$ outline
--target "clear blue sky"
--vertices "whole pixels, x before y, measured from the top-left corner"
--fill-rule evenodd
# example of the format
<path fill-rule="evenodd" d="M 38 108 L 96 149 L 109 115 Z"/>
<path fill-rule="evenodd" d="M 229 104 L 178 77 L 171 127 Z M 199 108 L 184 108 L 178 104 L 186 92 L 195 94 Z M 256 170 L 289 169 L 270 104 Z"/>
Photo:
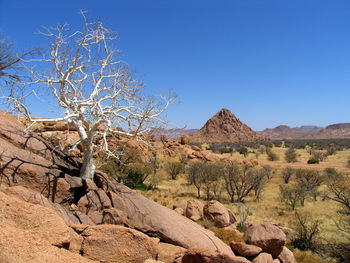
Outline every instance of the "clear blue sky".
<path fill-rule="evenodd" d="M 179 127 L 200 128 L 206 120 L 222 108 L 228 108 L 242 120 L 256 130 L 272 127 L 282 124 L 297 126 L 305 124 L 326 125 L 338 122 L 350 122 L 350 0 L 344 0 L 150 0 L 64 0 L 56 1 L 0 0 L 0 27 L 16 44 L 19 49 L 47 46 L 44 39 L 35 34 L 43 25 L 52 26 L 65 22 L 76 24 L 81 22 L 81 17 L 77 14 L 79 9 L 89 10 L 92 18 L 101 18 L 108 27 L 118 32 L 120 37 L 119 46 L 124 52 L 126 60 L 147 85 L 147 89 L 156 94 L 160 90 L 172 90 L 180 96 L 180 104 L 172 107 L 168 114 L 169 123 Z"/>

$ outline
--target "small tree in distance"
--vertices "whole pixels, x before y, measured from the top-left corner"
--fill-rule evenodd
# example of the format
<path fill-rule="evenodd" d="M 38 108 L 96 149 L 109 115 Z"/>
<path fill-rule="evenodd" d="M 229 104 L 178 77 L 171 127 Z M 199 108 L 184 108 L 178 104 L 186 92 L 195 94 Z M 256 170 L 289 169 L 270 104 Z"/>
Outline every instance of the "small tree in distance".
<path fill-rule="evenodd" d="M 285 159 L 288 163 L 292 163 L 297 162 L 297 155 L 296 150 L 292 147 L 288 149 L 285 153 Z"/>
<path fill-rule="evenodd" d="M 249 149 L 247 147 L 243 146 L 242 145 L 239 149 L 239 153 L 243 155 L 245 156 L 243 157 L 247 157 L 249 153 Z"/>
<path fill-rule="evenodd" d="M 183 171 L 184 167 L 184 165 L 180 162 L 172 161 L 174 162 L 170 162 L 166 165 L 166 169 L 170 176 L 172 180 L 176 180 L 178 175 Z"/>
<path fill-rule="evenodd" d="M 290 206 L 292 210 L 295 210 L 296 207 L 299 202 L 301 203 L 305 198 L 306 195 L 305 190 L 296 185 L 280 185 L 280 194 L 282 201 L 283 201 L 288 205 Z"/>
<path fill-rule="evenodd" d="M 157 122 L 162 122 L 161 115 L 174 100 L 173 95 L 159 100 L 141 93 L 143 84 L 133 79 L 128 65 L 120 59 L 120 51 L 114 45 L 116 38 L 116 34 L 102 25 L 100 21 L 89 22 L 84 12 L 80 12 L 83 18 L 83 27 L 79 30 L 73 32 L 68 29 L 68 25 L 59 26 L 53 29 L 49 29 L 43 35 L 50 39 L 50 49 L 47 55 L 30 62 L 39 64 L 39 70 L 29 70 L 34 86 L 33 93 L 45 96 L 42 91 L 43 87 L 50 100 L 56 103 L 57 108 L 61 109 L 61 117 L 50 119 L 32 119 L 29 110 L 23 102 L 20 95 L 10 94 L 7 98 L 11 108 L 18 110 L 24 114 L 34 123 L 39 122 L 51 122 L 66 121 L 76 127 L 80 139 L 74 143 L 73 148 L 79 144 L 83 145 L 83 163 L 79 173 L 82 178 L 93 178 L 95 171 L 93 154 L 100 145 L 107 155 L 119 158 L 119 154 L 111 151 L 108 146 L 107 135 L 115 133 L 135 137 L 145 132 L 150 124 Z M 102 138 L 103 144 L 97 142 L 96 138 Z"/>
<path fill-rule="evenodd" d="M 289 167 L 285 167 L 282 172 L 282 176 L 285 184 L 288 184 L 291 178 L 294 174 L 295 172 L 293 168 Z"/>
<path fill-rule="evenodd" d="M 269 161 L 275 161 L 279 160 L 279 156 L 269 147 L 268 148 L 267 146 L 266 151 L 268 158 Z"/>

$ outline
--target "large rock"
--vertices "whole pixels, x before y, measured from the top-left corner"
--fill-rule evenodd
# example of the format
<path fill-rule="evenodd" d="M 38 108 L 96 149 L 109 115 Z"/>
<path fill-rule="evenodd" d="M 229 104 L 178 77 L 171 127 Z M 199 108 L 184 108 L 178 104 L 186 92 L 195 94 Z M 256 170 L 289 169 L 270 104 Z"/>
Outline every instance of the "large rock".
<path fill-rule="evenodd" d="M 10 262 L 87 262 L 93 262 L 78 255 L 83 239 L 65 224 L 64 220 L 60 218 L 57 214 L 50 209 L 39 205 L 32 204 L 0 192 L 0 261 L 5 263 Z"/>
<path fill-rule="evenodd" d="M 66 131 L 68 130 L 73 131 L 77 131 L 77 128 L 71 123 L 66 122 L 68 121 L 59 121 L 57 122 L 46 122 L 36 123 L 34 126 L 33 130 L 38 132 L 57 131 Z"/>
<path fill-rule="evenodd" d="M 48 199 L 41 194 L 26 188 L 22 186 L 15 186 L 11 187 L 7 187 L 2 190 L 6 194 L 22 200 L 29 203 L 33 204 L 37 204 L 41 206 L 45 207 L 53 211 L 58 215 L 65 221 L 69 223 L 79 223 L 79 219 L 74 215 L 74 213 L 65 207 L 64 207 L 59 204 L 50 202 Z"/>
<path fill-rule="evenodd" d="M 246 257 L 253 257 L 259 254 L 262 250 L 261 248 L 254 245 L 250 245 L 240 242 L 231 242 L 231 244 L 230 245 L 233 251 L 238 253 L 240 255 Z"/>
<path fill-rule="evenodd" d="M 11 226 L 4 226 L 0 224 L 0 263 L 12 263 L 16 262 L 21 263 L 63 263 L 98 263 L 97 261 L 93 261 L 83 257 L 77 253 L 73 253 L 61 247 L 54 246 L 44 239 L 38 236 L 34 232 L 28 233 L 27 231 Z"/>
<path fill-rule="evenodd" d="M 214 251 L 218 251 L 229 255 L 233 255 L 232 250 L 212 233 L 212 232 L 205 229 L 189 219 L 180 215 L 174 211 L 158 204 L 131 190 L 127 187 L 115 182 L 110 185 L 111 190 L 108 194 L 112 202 L 113 207 L 118 209 L 124 212 L 128 219 L 128 226 L 132 227 L 150 235 L 160 238 L 164 242 L 187 248 L 195 246 Z"/>
<path fill-rule="evenodd" d="M 174 204 L 173 205 L 173 210 L 180 214 L 181 215 L 186 216 L 186 214 L 187 204 L 185 203 L 176 203 Z"/>
<path fill-rule="evenodd" d="M 178 207 L 174 209 L 174 211 L 183 216 L 185 216 L 185 211 L 182 209 L 184 208 Z"/>
<path fill-rule="evenodd" d="M 283 248 L 282 252 L 278 255 L 278 257 L 282 263 L 296 263 L 296 260 L 294 256 L 293 252 L 290 251 L 287 247 L 283 247 Z"/>
<path fill-rule="evenodd" d="M 76 211 L 75 214 L 77 218 L 78 218 L 80 223 L 86 225 L 96 225 L 96 223 L 87 215 L 86 214 L 79 211 Z M 103 221 L 103 218 L 102 219 Z"/>
<path fill-rule="evenodd" d="M 224 205 L 219 202 L 215 200 L 211 201 L 209 201 L 204 207 L 203 212 L 204 210 L 204 217 L 208 219 L 213 222 L 214 222 L 215 226 L 219 227 L 221 228 L 226 227 L 236 222 L 237 221 L 232 212 L 227 209 Z"/>
<path fill-rule="evenodd" d="M 203 211 L 204 205 L 199 201 L 194 199 L 187 201 L 186 213 L 186 217 L 189 218 L 194 221 L 198 221 L 202 219 L 203 219 Z"/>
<path fill-rule="evenodd" d="M 179 262 L 186 251 L 186 249 L 181 247 L 161 242 L 160 242 L 158 246 L 158 252 L 157 259 L 166 263 L 170 263 Z"/>
<path fill-rule="evenodd" d="M 214 253 L 211 251 L 194 247 L 189 249 L 188 249 L 185 254 L 182 258 L 182 263 L 250 263 L 250 261 L 242 257 L 238 257 L 236 256 L 218 253 Z"/>
<path fill-rule="evenodd" d="M 101 189 L 97 189 L 99 190 L 92 190 L 90 191 L 84 196 L 80 199 L 77 206 L 79 211 L 88 214 L 93 211 L 98 211 L 102 211 L 104 209 L 108 209 L 112 207 L 111 201 L 110 200 L 106 193 L 106 192 Z M 102 212 L 101 212 L 101 216 L 102 216 Z"/>
<path fill-rule="evenodd" d="M 271 255 L 267 253 L 262 253 L 258 255 L 252 262 L 253 263 L 273 263 L 273 259 Z"/>
<path fill-rule="evenodd" d="M 67 203 L 72 201 L 74 197 L 73 196 L 70 190 L 71 187 L 69 183 L 63 178 L 57 178 L 54 182 L 54 187 L 53 187 L 55 192 L 53 193 L 51 198 L 52 202 L 61 203 Z"/>
<path fill-rule="evenodd" d="M 93 260 L 97 260 L 102 262 L 117 263 L 136 263 L 143 262 L 148 259 L 155 259 L 157 255 L 157 246 L 159 242 L 159 239 L 149 237 L 141 232 L 121 226 L 113 225 L 100 225 L 98 226 L 87 226 L 85 230 L 81 234 L 84 238 L 81 252 L 83 256 Z"/>
<path fill-rule="evenodd" d="M 38 134 L 24 132 L 25 126 L 21 123 L 20 119 L 0 111 L 0 149 L 2 153 L 1 159 L 2 171 L 4 177 L 2 184 L 13 186 L 14 185 L 22 185 L 44 195 L 52 201 L 53 194 L 56 194 L 66 187 L 62 181 L 57 184 L 58 178 L 63 177 L 68 172 L 72 175 L 76 174 L 78 170 L 78 166 L 77 162 L 68 156 L 57 147 L 54 146 Z"/>
<path fill-rule="evenodd" d="M 247 244 L 255 245 L 263 249 L 263 251 L 272 254 L 275 258 L 280 254 L 286 242 L 286 236 L 280 228 L 269 222 L 261 224 L 253 224 L 249 225 L 245 233 L 245 239 Z"/>
<path fill-rule="evenodd" d="M 142 263 L 165 263 L 165 262 L 157 260 L 151 259 L 148 259 Z"/>
<path fill-rule="evenodd" d="M 105 224 L 111 224 L 120 225 L 124 225 L 125 222 L 127 222 L 127 218 L 125 213 L 123 211 L 113 208 L 109 208 L 111 209 L 107 209 L 103 210 L 103 214 L 102 223 Z"/>

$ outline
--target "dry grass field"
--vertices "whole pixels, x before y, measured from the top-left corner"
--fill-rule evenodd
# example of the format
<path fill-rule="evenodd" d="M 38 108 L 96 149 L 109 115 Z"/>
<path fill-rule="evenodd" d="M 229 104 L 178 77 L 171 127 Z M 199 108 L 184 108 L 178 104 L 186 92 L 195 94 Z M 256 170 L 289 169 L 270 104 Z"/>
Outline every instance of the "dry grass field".
<path fill-rule="evenodd" d="M 230 154 L 223 154 L 238 160 L 251 159 L 257 160 L 261 164 L 265 164 L 270 165 L 276 167 L 282 167 L 289 166 L 298 168 L 311 168 L 322 169 L 331 167 L 339 170 L 343 170 L 343 171 L 347 170 L 347 161 L 350 156 L 350 151 L 349 149 L 341 151 L 336 152 L 336 154 L 329 156 L 323 161 L 318 164 L 307 164 L 308 159 L 310 158 L 310 154 L 304 149 L 296 149 L 298 157 L 298 161 L 294 163 L 286 163 L 284 156 L 288 148 L 275 147 L 271 150 L 279 156 L 279 160 L 275 161 L 269 161 L 267 154 L 259 154 L 257 157 L 255 153 L 249 153 L 247 157 L 245 157 L 237 152 Z M 254 151 L 252 148 L 250 151 Z"/>
<path fill-rule="evenodd" d="M 284 160 L 284 156 L 285 148 L 272 148 L 279 155 L 280 160 L 272 162 L 267 160 L 266 154 L 260 154 L 257 159 L 255 154 L 251 153 L 246 157 L 238 153 L 230 154 L 225 154 L 230 159 L 242 160 L 245 159 L 253 159 L 258 160 L 259 165 L 269 165 L 275 168 L 271 179 L 267 180 L 261 199 L 257 202 L 252 194 L 248 196 L 243 204 L 229 202 L 229 199 L 223 188 L 222 193 L 222 202 L 238 216 L 238 206 L 243 206 L 249 210 L 248 222 L 258 222 L 270 221 L 291 228 L 295 217 L 291 208 L 281 201 L 279 185 L 284 184 L 281 172 L 284 167 L 288 166 L 292 166 L 296 168 L 305 168 L 322 170 L 328 167 L 332 167 L 347 173 L 349 169 L 346 167 L 348 156 L 350 156 L 350 150 L 341 151 L 337 152 L 334 156 L 330 156 L 324 161 L 319 164 L 306 164 L 310 156 L 305 150 L 297 150 L 298 158 L 298 162 L 290 164 Z M 197 193 L 196 188 L 188 183 L 186 174 L 180 174 L 176 180 L 171 180 L 166 171 L 162 170 L 156 175 L 159 181 L 157 189 L 143 192 L 144 195 L 165 206 L 172 208 L 173 204 L 185 202 L 190 199 L 197 198 Z M 338 229 L 335 222 L 338 216 L 339 205 L 335 202 L 330 200 L 323 200 L 320 196 L 316 202 L 310 198 L 306 199 L 305 206 L 298 206 L 296 209 L 302 213 L 307 213 L 310 218 L 321 221 L 321 232 L 320 239 L 326 242 L 341 242 L 345 240 L 344 237 Z M 319 186 L 319 192 L 324 191 L 325 186 Z M 205 202 L 205 198 L 201 198 L 201 202 Z M 167 158 L 161 161 L 171 160 Z"/>

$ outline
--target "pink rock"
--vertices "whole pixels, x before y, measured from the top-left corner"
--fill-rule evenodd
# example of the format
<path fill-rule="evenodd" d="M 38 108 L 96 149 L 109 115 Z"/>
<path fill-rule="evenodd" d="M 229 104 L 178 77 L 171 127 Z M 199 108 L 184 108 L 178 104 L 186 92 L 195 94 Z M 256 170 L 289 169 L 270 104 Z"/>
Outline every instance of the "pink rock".
<path fill-rule="evenodd" d="M 267 253 L 262 253 L 258 255 L 252 262 L 253 263 L 273 263 L 273 259 L 271 255 Z"/>
<path fill-rule="evenodd" d="M 255 245 L 261 248 L 265 252 L 272 254 L 272 256 L 277 257 L 281 252 L 286 241 L 286 236 L 280 228 L 269 222 L 261 224 L 253 224 L 249 225 L 245 233 L 245 239 L 248 245 L 249 244 Z"/>
<path fill-rule="evenodd" d="M 250 261 L 243 257 L 239 257 L 231 255 L 223 254 L 213 251 L 194 247 L 187 250 L 182 258 L 182 259 L 181 263 L 251 263 Z"/>
<path fill-rule="evenodd" d="M 191 220 L 196 221 L 203 219 L 203 209 L 204 205 L 199 201 L 194 199 L 193 200 L 189 200 L 187 203 L 186 213 L 186 217 L 190 218 Z"/>
<path fill-rule="evenodd" d="M 219 202 L 215 200 L 211 201 L 209 201 L 204 207 L 204 217 L 208 219 L 213 222 L 214 222 L 215 226 L 220 227 L 226 227 L 236 222 L 237 221 L 233 214 L 222 204 Z"/>
<path fill-rule="evenodd" d="M 254 245 L 249 245 L 244 243 L 238 242 L 231 242 L 231 244 L 230 245 L 233 251 L 236 252 L 242 256 L 247 257 L 252 257 L 258 255 L 262 250 L 261 248 Z"/>
<path fill-rule="evenodd" d="M 278 257 L 282 263 L 296 263 L 296 261 L 294 255 L 287 247 L 283 247 L 283 248 L 282 252 L 278 255 Z"/>

